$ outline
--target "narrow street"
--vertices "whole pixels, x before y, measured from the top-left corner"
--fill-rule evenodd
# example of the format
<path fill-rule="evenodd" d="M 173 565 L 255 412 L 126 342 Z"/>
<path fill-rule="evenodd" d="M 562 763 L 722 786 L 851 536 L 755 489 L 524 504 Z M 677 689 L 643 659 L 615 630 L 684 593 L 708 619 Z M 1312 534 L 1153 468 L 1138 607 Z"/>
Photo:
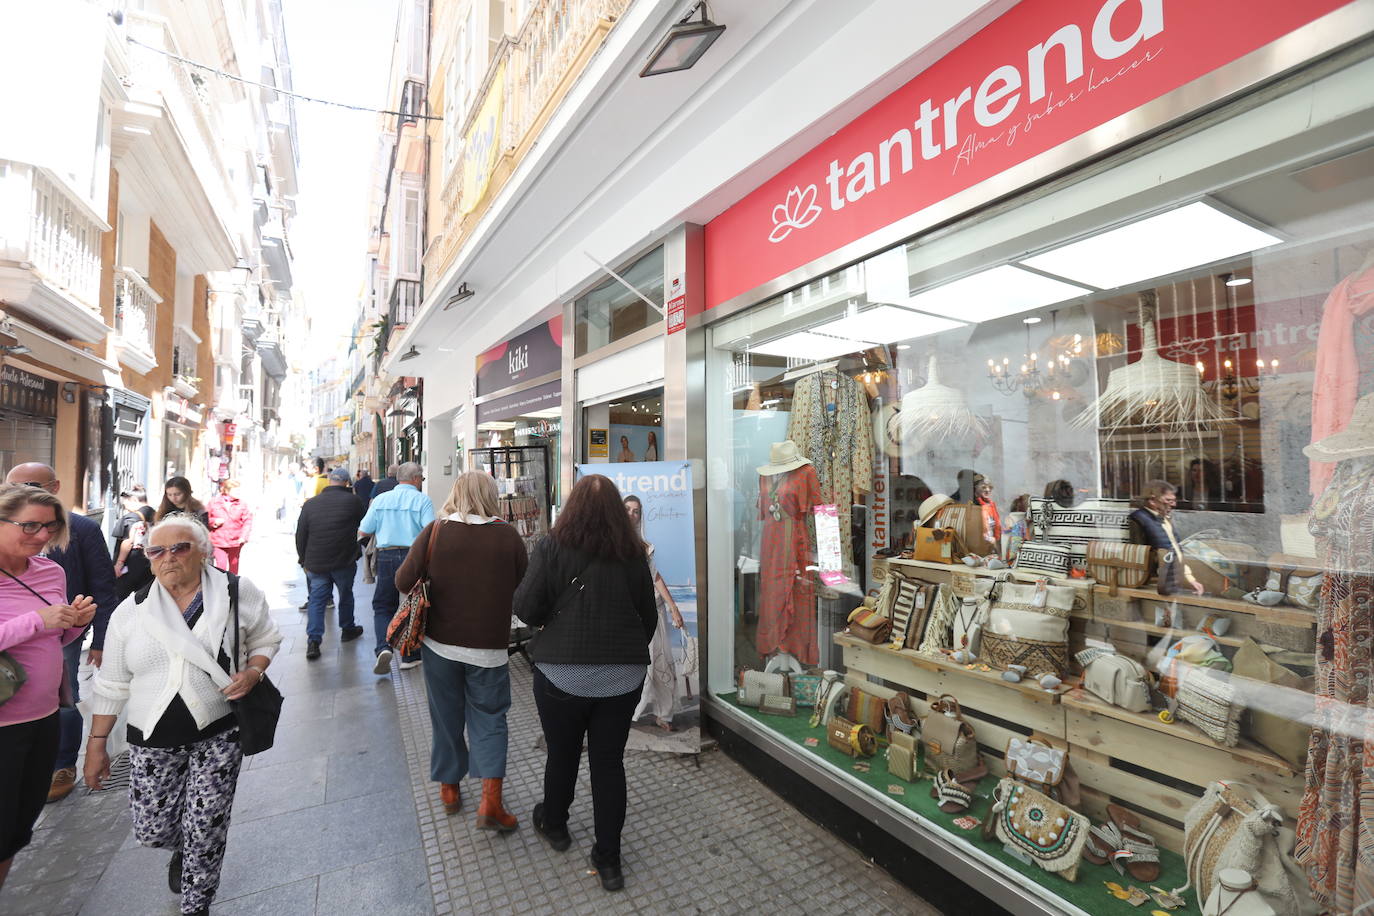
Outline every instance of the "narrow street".
<path fill-rule="evenodd" d="M 507 799 L 522 828 L 509 836 L 477 831 L 473 825 L 477 785 L 466 783 L 464 812 L 447 818 L 428 775 L 429 719 L 420 669 L 379 677 L 371 674 L 370 634 L 340 646 L 332 610 L 322 659 L 308 664 L 304 657 L 304 587 L 288 532 L 266 524 L 245 551 L 241 572 L 265 589 L 285 639 L 270 673 L 287 698 L 274 749 L 244 761 L 215 914 L 293 916 L 312 914 L 633 913 L 854 912 L 925 913 L 934 911 L 714 749 L 692 757 L 631 750 L 626 758 L 630 810 L 625 835 L 626 891 L 608 896 L 585 864 L 591 829 L 588 779 L 584 766 L 570 824 L 575 846 L 565 854 L 553 853 L 529 827 L 529 812 L 538 798 L 543 757 L 527 662 L 512 660 L 513 695 Z M 166 891 L 167 852 L 139 847 L 133 840 L 124 782 L 113 789 L 91 794 L 84 787 L 45 809 L 33 843 L 18 856 L 9 882 L 0 894 L 0 911 L 9 916 L 172 916 L 177 899 Z M 360 621 L 370 606 L 372 585 L 355 585 Z"/>

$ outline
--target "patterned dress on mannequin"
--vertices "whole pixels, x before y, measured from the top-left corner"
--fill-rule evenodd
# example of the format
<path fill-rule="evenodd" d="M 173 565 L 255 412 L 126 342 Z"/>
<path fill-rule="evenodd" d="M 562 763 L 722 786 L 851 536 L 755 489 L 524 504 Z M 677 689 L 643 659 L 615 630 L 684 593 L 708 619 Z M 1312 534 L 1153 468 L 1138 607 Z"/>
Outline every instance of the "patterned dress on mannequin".
<path fill-rule="evenodd" d="M 1319 608 L 1316 660 L 1316 720 L 1309 747 L 1305 789 L 1299 813 L 1296 859 L 1306 868 L 1316 900 L 1333 913 L 1365 912 L 1374 902 L 1374 713 L 1369 685 L 1374 670 L 1374 456 L 1342 460 L 1328 486 L 1313 508 L 1310 529 L 1323 549 L 1325 573 Z"/>
<path fill-rule="evenodd" d="M 815 562 L 811 524 L 812 508 L 822 500 L 815 467 L 809 464 L 784 473 L 760 477 L 759 517 L 763 522 L 761 545 L 757 648 L 762 657 L 780 651 L 788 652 L 804 664 L 813 665 L 818 661 L 817 627 L 815 593 L 815 573 L 807 569 Z"/>
<path fill-rule="evenodd" d="M 852 507 L 858 494 L 869 492 L 873 484 L 873 434 L 871 412 L 865 390 L 850 377 L 831 368 L 799 379 L 794 390 L 787 436 L 814 465 L 822 496 L 820 502 L 837 504 L 843 569 L 848 578 L 857 579 L 857 569 L 852 553 L 850 532 Z"/>

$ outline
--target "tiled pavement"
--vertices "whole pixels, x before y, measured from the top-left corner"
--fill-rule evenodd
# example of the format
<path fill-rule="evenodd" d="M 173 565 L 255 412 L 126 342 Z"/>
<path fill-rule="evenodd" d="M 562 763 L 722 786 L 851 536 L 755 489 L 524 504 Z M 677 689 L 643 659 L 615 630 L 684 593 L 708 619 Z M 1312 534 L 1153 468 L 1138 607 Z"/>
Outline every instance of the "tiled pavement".
<path fill-rule="evenodd" d="M 521 820 L 521 829 L 505 836 L 473 828 L 479 783 L 465 782 L 463 812 L 447 818 L 428 775 L 429 722 L 421 670 L 371 675 L 370 586 L 356 585 L 358 617 L 369 633 L 353 643 L 339 645 L 332 619 L 319 662 L 304 661 L 303 583 L 285 534 L 264 534 L 245 553 L 243 572 L 266 590 L 285 638 L 270 674 L 288 698 L 274 749 L 244 761 L 215 914 L 294 914 L 643 913 L 934 913 L 926 904 L 787 804 L 717 750 L 686 757 L 631 751 L 626 758 L 630 810 L 624 839 L 625 891 L 606 895 L 584 859 L 592 838 L 589 786 L 584 765 L 570 825 L 575 843 L 567 853 L 553 853 L 529 827 L 529 812 L 538 796 L 543 758 L 527 663 L 514 658 L 507 805 Z M 0 899 L 0 914 L 174 914 L 177 901 L 165 890 L 166 851 L 139 848 L 132 839 L 124 791 L 87 794 L 83 786 L 66 800 L 47 807 L 34 843 L 20 854 Z"/>

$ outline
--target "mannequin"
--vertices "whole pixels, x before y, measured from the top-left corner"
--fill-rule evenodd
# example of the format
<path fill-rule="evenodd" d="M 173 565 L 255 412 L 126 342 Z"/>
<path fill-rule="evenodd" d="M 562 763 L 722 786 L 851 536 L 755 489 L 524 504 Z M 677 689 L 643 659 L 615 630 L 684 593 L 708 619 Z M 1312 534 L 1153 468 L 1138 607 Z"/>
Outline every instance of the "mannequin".
<path fill-rule="evenodd" d="M 759 467 L 759 517 L 763 522 L 756 645 L 761 656 L 785 652 L 807 665 L 816 665 L 818 658 L 815 589 L 815 574 L 807 569 L 815 564 L 815 547 L 810 518 L 813 507 L 822 501 L 816 469 L 790 439 L 771 445 L 769 464 Z"/>
<path fill-rule="evenodd" d="M 1368 520 L 1374 516 L 1374 395 L 1366 395 L 1356 404 L 1346 429 L 1309 445 L 1303 452 L 1315 462 L 1336 463 L 1331 481 L 1312 509 L 1309 528 L 1316 538 L 1326 571 L 1318 608 L 1316 664 L 1316 716 L 1309 748 L 1305 788 L 1299 812 L 1295 858 L 1307 871 L 1316 901 L 1332 912 L 1352 913 L 1370 905 L 1374 880 L 1374 825 L 1369 816 L 1374 777 L 1365 767 L 1374 741 L 1369 683 L 1374 674 L 1374 532 Z"/>

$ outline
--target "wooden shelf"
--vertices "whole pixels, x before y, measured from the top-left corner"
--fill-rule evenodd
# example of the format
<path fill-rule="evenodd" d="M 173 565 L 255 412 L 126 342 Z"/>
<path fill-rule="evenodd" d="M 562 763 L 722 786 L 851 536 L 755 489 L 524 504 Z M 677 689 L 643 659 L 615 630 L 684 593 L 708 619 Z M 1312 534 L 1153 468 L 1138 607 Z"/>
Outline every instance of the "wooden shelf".
<path fill-rule="evenodd" d="M 1028 678 L 1016 683 L 1002 679 L 1000 670 L 994 669 L 983 671 L 978 664 L 967 666 L 942 657 L 938 658 L 920 653 L 912 649 L 893 649 L 889 644 L 875 645 L 837 632 L 832 639 L 840 647 L 861 648 L 891 657 L 900 659 L 918 669 L 930 672 L 947 673 L 990 684 L 1033 697 L 1042 702 L 1058 702 L 1059 697 L 1071 688 L 1066 684 L 1051 691 L 1040 687 L 1037 682 Z"/>
<path fill-rule="evenodd" d="M 1249 615 L 1264 621 L 1294 627 L 1314 627 L 1316 623 L 1315 613 L 1305 609 L 1284 605 L 1270 607 L 1224 598 L 1180 593 L 1164 596 L 1153 590 L 1124 588 L 1118 588 L 1117 597 L 1145 601 L 1169 603 L 1174 602 L 1180 605 Z M 1108 593 L 1107 587 L 1098 585 L 1097 592 L 1104 595 Z"/>
<path fill-rule="evenodd" d="M 1137 713 L 1112 705 L 1079 687 L 1067 691 L 1060 699 L 1064 706 L 1127 723 L 1140 728 L 1223 752 L 1247 764 L 1285 775 L 1298 773 L 1288 762 L 1244 738 L 1236 747 L 1227 747 L 1214 741 L 1191 724 L 1179 720 L 1172 723 L 1163 723 L 1155 712 Z M 1095 749 L 1109 755 L 1113 752 L 1109 746 Z M 1161 754 L 1167 754 L 1167 749 L 1161 748 Z"/>
<path fill-rule="evenodd" d="M 1175 628 L 1161 627 L 1141 621 L 1120 620 L 1098 616 L 1092 622 L 1108 627 L 1119 627 L 1159 636 L 1174 634 L 1179 638 L 1198 633 L 1198 631 L 1181 628 Z M 1241 638 L 1226 636 L 1214 636 L 1213 638 L 1217 643 L 1237 648 L 1243 645 L 1245 640 Z"/>

